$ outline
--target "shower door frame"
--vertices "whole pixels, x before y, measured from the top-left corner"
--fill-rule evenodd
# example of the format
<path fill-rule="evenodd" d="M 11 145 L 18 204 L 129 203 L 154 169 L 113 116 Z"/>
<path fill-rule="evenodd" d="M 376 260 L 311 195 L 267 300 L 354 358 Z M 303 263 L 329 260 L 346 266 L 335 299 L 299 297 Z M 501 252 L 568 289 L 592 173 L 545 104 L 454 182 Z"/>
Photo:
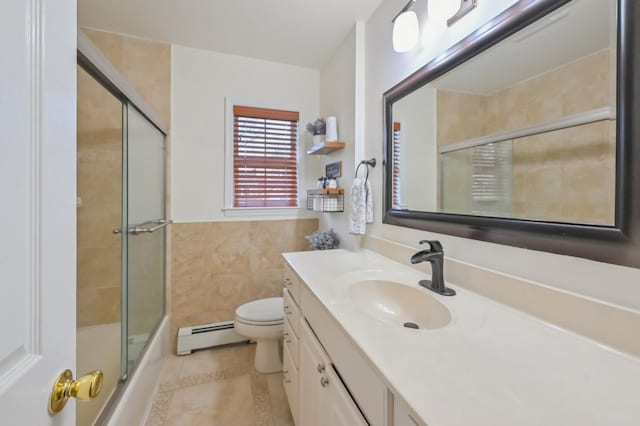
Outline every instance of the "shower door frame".
<path fill-rule="evenodd" d="M 122 102 L 122 163 L 123 167 L 122 174 L 123 189 L 122 196 L 122 210 L 123 218 L 120 233 L 125 238 L 122 243 L 121 288 L 123 289 L 121 301 L 121 376 L 117 386 L 96 419 L 97 424 L 107 420 L 119 401 L 130 376 L 134 375 L 139 365 L 139 360 L 143 358 L 162 321 L 158 322 L 151 331 L 150 336 L 131 371 L 127 371 L 128 336 L 127 321 L 128 312 L 126 292 L 129 287 L 124 285 L 128 279 L 128 232 L 121 232 L 130 226 L 125 219 L 128 211 L 128 195 L 127 191 L 128 177 L 128 156 L 127 152 L 128 144 L 128 108 L 134 108 L 158 130 L 163 135 L 164 163 L 164 174 L 162 179 L 164 216 L 167 221 L 171 223 L 167 216 L 166 194 L 167 184 L 166 180 L 168 159 L 166 153 L 166 148 L 168 128 L 162 120 L 91 41 L 86 35 L 79 30 L 77 34 L 77 64 L 118 99 Z M 166 316 L 167 248 L 167 235 L 165 230 L 163 245 L 164 258 L 163 263 L 163 283 L 162 318 Z"/>

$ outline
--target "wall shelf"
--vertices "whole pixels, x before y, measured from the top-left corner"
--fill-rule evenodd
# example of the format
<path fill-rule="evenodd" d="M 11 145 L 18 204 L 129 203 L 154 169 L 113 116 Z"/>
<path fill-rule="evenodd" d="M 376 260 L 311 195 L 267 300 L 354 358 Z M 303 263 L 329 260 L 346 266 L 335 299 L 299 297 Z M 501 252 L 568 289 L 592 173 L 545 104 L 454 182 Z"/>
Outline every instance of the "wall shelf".
<path fill-rule="evenodd" d="M 344 212 L 344 189 L 340 188 L 332 189 L 334 188 L 321 188 L 319 189 L 315 189 L 307 190 L 307 209 L 312 211 L 329 212 Z"/>
<path fill-rule="evenodd" d="M 346 144 L 342 142 L 337 141 L 327 142 L 326 141 L 315 145 L 306 151 L 308 155 L 326 155 L 336 150 L 339 150 L 344 148 Z"/>

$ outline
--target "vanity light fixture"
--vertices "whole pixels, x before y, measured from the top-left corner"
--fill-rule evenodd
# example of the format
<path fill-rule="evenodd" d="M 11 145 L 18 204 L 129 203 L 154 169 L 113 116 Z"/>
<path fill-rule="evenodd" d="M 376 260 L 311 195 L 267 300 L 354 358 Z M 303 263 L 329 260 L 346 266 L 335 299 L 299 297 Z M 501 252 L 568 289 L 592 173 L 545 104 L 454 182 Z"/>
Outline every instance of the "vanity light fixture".
<path fill-rule="evenodd" d="M 456 14 L 447 20 L 447 26 L 451 26 L 467 14 L 473 9 L 477 6 L 477 0 L 460 0 L 460 5 L 459 9 Z M 440 0 L 443 1 L 445 0 Z"/>
<path fill-rule="evenodd" d="M 419 27 L 417 15 L 414 11 L 409 10 L 415 2 L 417 0 L 410 0 L 396 16 L 392 19 L 393 25 L 393 49 L 397 52 L 405 52 L 410 50 L 417 44 L 419 37 Z"/>

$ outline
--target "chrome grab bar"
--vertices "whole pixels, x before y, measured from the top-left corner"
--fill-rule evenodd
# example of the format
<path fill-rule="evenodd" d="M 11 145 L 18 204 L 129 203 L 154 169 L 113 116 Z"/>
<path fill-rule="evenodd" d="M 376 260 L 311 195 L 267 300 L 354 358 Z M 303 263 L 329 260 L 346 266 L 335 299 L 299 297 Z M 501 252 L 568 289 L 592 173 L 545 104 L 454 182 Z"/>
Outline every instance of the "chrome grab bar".
<path fill-rule="evenodd" d="M 173 221 L 168 219 L 169 220 L 160 220 L 150 221 L 139 224 L 128 230 L 128 233 L 135 235 L 146 233 L 152 233 L 173 223 Z M 121 234 L 123 229 L 117 228 L 112 231 L 113 234 Z M 148 224 L 156 224 L 157 225 L 152 227 L 146 228 L 141 226 Z"/>

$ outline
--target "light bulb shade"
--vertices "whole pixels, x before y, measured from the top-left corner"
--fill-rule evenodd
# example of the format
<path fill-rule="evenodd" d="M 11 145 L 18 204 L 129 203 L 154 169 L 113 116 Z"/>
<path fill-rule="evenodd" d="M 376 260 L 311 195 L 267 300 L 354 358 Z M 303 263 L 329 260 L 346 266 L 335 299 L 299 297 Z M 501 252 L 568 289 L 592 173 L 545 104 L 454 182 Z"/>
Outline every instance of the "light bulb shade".
<path fill-rule="evenodd" d="M 419 38 L 419 25 L 416 13 L 412 11 L 405 11 L 395 18 L 393 29 L 393 47 L 396 52 L 405 52 L 413 48 L 416 44 Z"/>

